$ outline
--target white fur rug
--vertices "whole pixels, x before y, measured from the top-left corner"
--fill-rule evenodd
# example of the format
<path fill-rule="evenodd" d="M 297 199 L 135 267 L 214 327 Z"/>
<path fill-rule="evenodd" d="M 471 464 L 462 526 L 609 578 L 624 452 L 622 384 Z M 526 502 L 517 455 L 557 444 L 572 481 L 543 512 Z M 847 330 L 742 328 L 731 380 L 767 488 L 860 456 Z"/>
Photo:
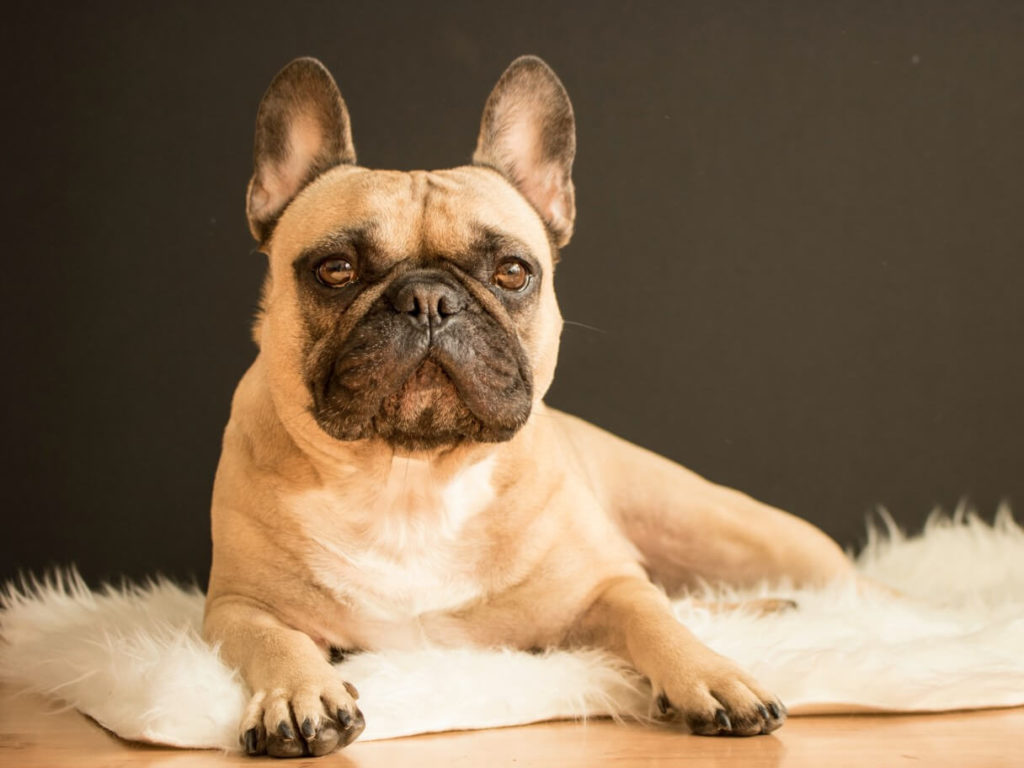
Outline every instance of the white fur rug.
<path fill-rule="evenodd" d="M 864 711 L 929 711 L 1024 705 L 1024 531 L 1003 508 L 992 526 L 969 514 L 932 518 L 921 535 L 907 539 L 887 520 L 885 533 L 874 531 L 856 565 L 862 573 L 904 592 L 903 599 L 836 586 L 819 590 L 763 589 L 720 596 L 730 600 L 766 595 L 793 597 L 799 609 L 765 617 L 739 612 L 713 615 L 685 600 L 675 602 L 677 615 L 714 649 L 739 661 L 785 700 L 792 714 Z M 236 728 L 247 696 L 242 685 L 199 636 L 204 596 L 163 581 L 93 592 L 73 573 L 7 589 L 0 612 L 0 678 L 19 688 L 42 693 L 78 709 L 126 739 L 170 745 L 238 749 Z M 358 687 L 367 724 L 362 739 L 381 739 L 424 732 L 521 724 L 540 720 L 608 715 L 642 719 L 650 715 L 650 694 L 642 681 L 604 654 L 595 651 L 555 652 L 539 655 L 503 650 L 425 650 L 410 652 L 363 653 L 338 664 L 339 673 Z"/>

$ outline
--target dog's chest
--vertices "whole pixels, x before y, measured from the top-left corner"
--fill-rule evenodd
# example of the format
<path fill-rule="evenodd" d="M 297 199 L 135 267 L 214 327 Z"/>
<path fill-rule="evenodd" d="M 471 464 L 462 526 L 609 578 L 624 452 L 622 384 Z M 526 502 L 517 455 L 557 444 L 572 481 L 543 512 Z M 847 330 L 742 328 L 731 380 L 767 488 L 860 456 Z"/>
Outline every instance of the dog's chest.
<path fill-rule="evenodd" d="M 375 628 L 394 634 L 412 630 L 422 615 L 455 610 L 481 596 L 483 587 L 478 566 L 482 550 L 478 516 L 495 500 L 491 483 L 492 461 L 486 460 L 466 468 L 445 483 L 437 483 L 427 463 L 413 459 L 396 459 L 385 482 L 376 485 L 351 487 L 342 492 L 315 491 L 296 498 L 308 545 L 306 560 L 313 579 L 345 606 L 362 634 Z"/>

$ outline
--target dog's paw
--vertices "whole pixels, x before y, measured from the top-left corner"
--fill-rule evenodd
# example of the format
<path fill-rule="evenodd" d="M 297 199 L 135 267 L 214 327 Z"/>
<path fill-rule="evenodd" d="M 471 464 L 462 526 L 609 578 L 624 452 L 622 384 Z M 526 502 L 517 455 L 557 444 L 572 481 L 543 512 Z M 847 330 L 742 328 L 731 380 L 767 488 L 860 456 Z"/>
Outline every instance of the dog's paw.
<path fill-rule="evenodd" d="M 752 678 L 730 662 L 720 657 L 708 663 L 688 668 L 685 673 L 656 682 L 656 705 L 661 716 L 667 720 L 684 725 L 694 734 L 745 736 L 770 733 L 782 725 L 789 713 L 779 699 L 762 688 Z"/>
<path fill-rule="evenodd" d="M 338 680 L 323 684 L 304 684 L 290 690 L 285 688 L 257 691 L 250 700 L 240 725 L 240 740 L 243 750 L 249 755 L 267 754 L 276 757 L 296 757 L 325 755 L 346 746 L 356 739 L 366 726 L 363 716 L 355 702 L 359 695 L 353 685 Z"/>

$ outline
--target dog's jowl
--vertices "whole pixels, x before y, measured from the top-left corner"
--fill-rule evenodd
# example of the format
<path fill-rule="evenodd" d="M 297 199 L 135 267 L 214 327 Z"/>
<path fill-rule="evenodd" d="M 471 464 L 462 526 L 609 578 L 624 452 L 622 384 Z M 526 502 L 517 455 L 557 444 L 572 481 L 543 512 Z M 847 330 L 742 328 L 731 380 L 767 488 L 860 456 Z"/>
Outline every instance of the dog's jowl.
<path fill-rule="evenodd" d="M 283 756 L 323 755 L 352 742 L 365 726 L 356 691 L 330 666 L 330 648 L 377 649 L 425 645 L 533 648 L 592 644 L 618 653 L 651 682 L 652 711 L 689 733 L 741 735 L 770 733 L 786 719 L 783 704 L 735 664 L 701 644 L 671 615 L 665 594 L 701 580 L 742 584 L 783 577 L 802 583 L 846 574 L 848 563 L 833 541 L 813 527 L 543 404 L 555 370 L 562 321 L 553 288 L 556 265 L 574 230 L 575 198 L 571 172 L 576 150 L 574 112 L 563 86 L 544 61 L 524 56 L 507 68 L 487 100 L 472 163 L 455 169 L 405 172 L 371 170 L 358 165 L 347 108 L 329 72 L 312 58 L 293 61 L 273 80 L 258 110 L 253 174 L 245 203 L 250 226 L 269 262 L 255 335 L 260 352 L 236 390 L 211 504 L 214 553 L 204 632 L 242 676 L 253 694 L 238 733 L 247 753 Z M 625 268 L 629 280 L 646 279 L 641 255 Z"/>

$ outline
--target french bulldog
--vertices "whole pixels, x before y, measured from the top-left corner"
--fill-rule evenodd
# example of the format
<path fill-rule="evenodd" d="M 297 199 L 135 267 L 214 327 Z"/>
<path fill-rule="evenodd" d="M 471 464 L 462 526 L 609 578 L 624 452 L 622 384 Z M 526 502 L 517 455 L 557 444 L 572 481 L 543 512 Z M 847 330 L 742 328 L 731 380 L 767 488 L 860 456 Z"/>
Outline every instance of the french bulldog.
<path fill-rule="evenodd" d="M 684 732 L 716 736 L 772 733 L 787 717 L 783 703 L 734 663 L 704 646 L 672 615 L 666 595 L 701 581 L 744 585 L 767 579 L 809 583 L 851 575 L 849 562 L 835 543 L 811 524 L 724 487 L 543 403 L 555 369 L 562 323 L 553 282 L 560 251 L 574 233 L 575 201 L 571 172 L 576 149 L 574 111 L 561 81 L 541 59 L 525 55 L 507 67 L 486 102 L 472 163 L 455 169 L 404 172 L 358 167 L 346 105 L 330 73 L 314 58 L 297 59 L 276 75 L 259 106 L 246 210 L 250 228 L 269 264 L 254 334 L 260 351 L 235 392 L 212 497 L 213 556 L 203 634 L 244 679 L 252 695 L 238 732 L 245 752 L 283 757 L 327 754 L 352 742 L 365 727 L 356 692 L 330 665 L 331 649 L 393 649 L 426 645 L 535 648 L 590 646 L 616 653 L 651 682 L 652 710 Z"/>

